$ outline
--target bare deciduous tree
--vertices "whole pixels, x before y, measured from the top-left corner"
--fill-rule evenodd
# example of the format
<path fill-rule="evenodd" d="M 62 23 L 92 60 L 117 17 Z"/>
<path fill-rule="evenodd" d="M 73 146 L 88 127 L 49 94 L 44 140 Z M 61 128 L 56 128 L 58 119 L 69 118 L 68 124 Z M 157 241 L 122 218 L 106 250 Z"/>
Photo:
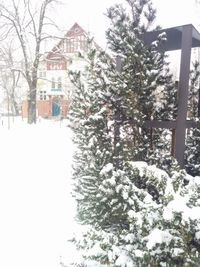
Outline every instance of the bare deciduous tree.
<path fill-rule="evenodd" d="M 41 46 L 43 41 L 50 36 L 46 33 L 49 31 L 50 27 L 54 25 L 50 17 L 51 16 L 47 17 L 47 13 L 50 7 L 50 4 L 57 3 L 57 0 L 44 0 L 40 1 L 22 0 L 2 0 L 0 4 L 0 26 L 2 31 L 1 36 L 2 40 L 15 36 L 20 48 L 24 63 L 22 72 L 27 82 L 28 86 L 28 123 L 36 123 L 36 92 L 38 76 L 38 70 L 39 62 L 41 54 Z"/>
<path fill-rule="evenodd" d="M 20 72 L 16 67 L 16 63 L 15 65 L 13 54 L 14 56 L 14 51 L 12 43 L 12 42 L 8 44 L 1 47 L 0 50 L 1 65 L 0 68 L 0 76 L 1 78 L 0 85 L 3 90 L 7 100 L 8 106 L 8 113 L 9 113 L 11 109 L 13 115 L 19 115 L 19 108 L 16 97 L 16 89 L 18 86 L 18 84 L 20 76 Z"/>

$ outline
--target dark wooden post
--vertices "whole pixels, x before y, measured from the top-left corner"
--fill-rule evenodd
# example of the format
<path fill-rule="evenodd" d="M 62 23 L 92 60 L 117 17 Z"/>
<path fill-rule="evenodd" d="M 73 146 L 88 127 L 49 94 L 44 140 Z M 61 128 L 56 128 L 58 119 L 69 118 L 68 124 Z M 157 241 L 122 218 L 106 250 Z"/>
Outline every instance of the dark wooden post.
<path fill-rule="evenodd" d="M 174 158 L 175 154 L 175 129 L 173 129 L 171 130 L 172 134 L 171 145 L 171 154 Z"/>
<path fill-rule="evenodd" d="M 196 116 L 200 117 L 200 84 L 199 87 L 199 92 L 197 93 L 199 93 L 198 106 L 198 115 Z"/>
<path fill-rule="evenodd" d="M 185 141 L 186 121 L 187 115 L 188 93 L 189 80 L 190 66 L 191 51 L 192 43 L 192 25 L 188 25 L 184 27 L 183 26 L 182 39 L 181 61 L 180 68 L 179 88 L 178 95 L 178 110 L 176 127 L 175 138 L 175 156 L 181 167 L 184 167 L 184 161 Z"/>

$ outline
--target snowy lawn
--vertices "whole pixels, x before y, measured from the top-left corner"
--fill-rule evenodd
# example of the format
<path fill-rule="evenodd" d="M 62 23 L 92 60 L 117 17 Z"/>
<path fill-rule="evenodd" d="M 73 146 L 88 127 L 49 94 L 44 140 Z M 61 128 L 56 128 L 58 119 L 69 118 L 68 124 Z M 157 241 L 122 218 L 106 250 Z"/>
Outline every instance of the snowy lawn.
<path fill-rule="evenodd" d="M 66 264 L 74 254 L 71 244 L 67 244 L 67 239 L 71 237 L 72 232 L 76 230 L 76 225 L 74 221 L 75 205 L 70 194 L 70 169 L 73 149 L 70 137 L 70 131 L 64 122 L 42 120 L 35 125 L 28 125 L 19 118 L 15 119 L 11 124 L 11 129 L 7 130 L 6 119 L 1 117 L 0 126 L 0 256 L 0 266 L 5 267 L 55 267 L 60 266 L 61 257 Z M 4 122 L 2 126 L 2 119 Z"/>

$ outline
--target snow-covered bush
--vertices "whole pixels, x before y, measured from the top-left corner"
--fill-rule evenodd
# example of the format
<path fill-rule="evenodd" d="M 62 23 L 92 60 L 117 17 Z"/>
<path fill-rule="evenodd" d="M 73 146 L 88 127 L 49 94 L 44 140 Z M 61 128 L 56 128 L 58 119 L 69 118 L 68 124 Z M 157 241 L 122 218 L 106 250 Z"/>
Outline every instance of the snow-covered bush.
<path fill-rule="evenodd" d="M 84 259 L 81 266 L 88 267 L 92 266 L 121 267 L 160 266 L 199 266 L 200 262 L 199 256 L 200 248 L 200 177 L 192 177 L 183 172 L 175 172 L 170 178 L 166 172 L 159 169 L 154 166 L 149 166 L 144 162 L 127 162 L 122 170 L 115 171 L 110 165 L 105 167 L 101 172 L 101 176 L 103 176 L 103 182 L 99 188 L 97 195 L 97 199 L 101 199 L 102 213 L 102 219 L 98 221 L 95 225 L 89 227 L 83 235 L 81 240 L 76 241 L 77 247 L 81 250 Z M 109 221 L 110 225 L 102 225 L 104 221 Z"/>

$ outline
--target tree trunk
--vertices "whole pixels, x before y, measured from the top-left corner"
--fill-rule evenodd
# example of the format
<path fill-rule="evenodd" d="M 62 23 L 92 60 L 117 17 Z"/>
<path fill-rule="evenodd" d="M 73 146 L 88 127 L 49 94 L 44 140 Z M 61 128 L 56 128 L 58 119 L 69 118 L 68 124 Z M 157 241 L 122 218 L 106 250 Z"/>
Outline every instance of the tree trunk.
<path fill-rule="evenodd" d="M 14 94 L 11 94 L 10 98 L 11 98 L 12 107 L 13 113 L 17 116 L 19 116 L 19 110 L 17 102 L 16 102 Z"/>
<path fill-rule="evenodd" d="M 30 87 L 29 91 L 28 106 L 28 122 L 29 124 L 36 123 L 36 84 L 33 82 Z"/>
<path fill-rule="evenodd" d="M 16 116 L 19 116 L 19 109 L 16 101 L 14 99 L 13 101 L 13 105 L 14 111 Z"/>

